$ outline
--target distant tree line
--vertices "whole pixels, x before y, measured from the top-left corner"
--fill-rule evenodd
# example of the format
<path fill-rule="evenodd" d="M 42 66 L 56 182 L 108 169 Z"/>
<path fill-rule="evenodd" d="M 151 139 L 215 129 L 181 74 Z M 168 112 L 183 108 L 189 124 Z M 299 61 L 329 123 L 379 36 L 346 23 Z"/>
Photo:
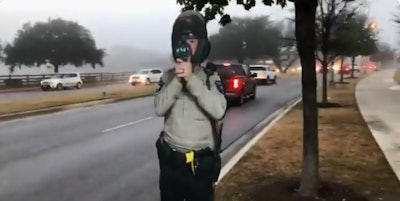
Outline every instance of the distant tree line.
<path fill-rule="evenodd" d="M 291 21 L 286 23 L 278 22 L 274 22 L 270 20 L 269 16 L 258 16 L 260 17 L 246 18 L 233 18 L 233 22 L 219 29 L 218 33 L 210 36 L 212 47 L 210 54 L 210 59 L 233 59 L 241 62 L 245 59 L 261 59 L 263 60 L 272 59 L 279 70 L 287 70 L 281 66 L 282 60 L 288 56 L 290 48 L 294 46 L 295 42 L 294 33 L 294 26 Z M 297 53 L 297 50 L 292 52 Z"/>

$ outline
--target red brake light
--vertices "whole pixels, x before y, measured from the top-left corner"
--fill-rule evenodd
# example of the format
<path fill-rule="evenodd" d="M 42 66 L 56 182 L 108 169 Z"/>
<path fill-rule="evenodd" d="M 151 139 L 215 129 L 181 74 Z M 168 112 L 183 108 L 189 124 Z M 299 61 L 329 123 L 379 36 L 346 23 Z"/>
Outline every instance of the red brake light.
<path fill-rule="evenodd" d="M 230 63 L 225 63 L 222 65 L 226 66 L 230 66 Z"/>
<path fill-rule="evenodd" d="M 234 79 L 233 82 L 233 88 L 235 89 L 239 88 L 239 79 Z"/>
<path fill-rule="evenodd" d="M 348 71 L 349 69 L 347 66 L 345 70 Z"/>

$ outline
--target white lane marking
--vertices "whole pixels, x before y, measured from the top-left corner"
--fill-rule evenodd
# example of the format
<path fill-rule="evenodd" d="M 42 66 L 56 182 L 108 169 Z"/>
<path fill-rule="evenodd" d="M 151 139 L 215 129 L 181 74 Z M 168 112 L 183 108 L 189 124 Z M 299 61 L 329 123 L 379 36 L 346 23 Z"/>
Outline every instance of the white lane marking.
<path fill-rule="evenodd" d="M 122 128 L 128 126 L 132 125 L 145 121 L 152 119 L 154 117 L 148 117 L 135 121 L 120 125 L 119 125 L 115 127 L 109 128 L 102 131 L 103 133 L 108 132 Z"/>

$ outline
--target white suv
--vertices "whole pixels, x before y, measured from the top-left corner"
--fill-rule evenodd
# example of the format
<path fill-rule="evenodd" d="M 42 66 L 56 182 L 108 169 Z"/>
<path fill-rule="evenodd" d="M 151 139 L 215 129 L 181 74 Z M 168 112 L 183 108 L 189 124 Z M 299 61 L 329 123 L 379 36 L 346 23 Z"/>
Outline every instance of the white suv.
<path fill-rule="evenodd" d="M 152 68 L 150 69 L 142 69 L 137 72 L 129 77 L 129 81 L 128 82 L 133 86 L 137 84 L 143 84 L 148 85 L 159 81 L 163 74 L 163 73 L 162 69 L 158 68 Z"/>
<path fill-rule="evenodd" d="M 275 70 L 273 70 L 270 66 L 266 65 L 250 65 L 250 71 L 252 74 L 256 74 L 258 75 L 254 78 L 257 80 L 257 83 L 266 84 L 271 83 L 275 84 L 276 82 L 277 76 Z"/>
<path fill-rule="evenodd" d="M 83 82 L 80 76 L 80 73 L 61 73 L 55 75 L 48 79 L 45 79 L 40 82 L 41 89 L 45 91 L 45 90 L 54 89 L 61 90 L 65 88 L 75 88 L 79 89 L 82 88 Z"/>

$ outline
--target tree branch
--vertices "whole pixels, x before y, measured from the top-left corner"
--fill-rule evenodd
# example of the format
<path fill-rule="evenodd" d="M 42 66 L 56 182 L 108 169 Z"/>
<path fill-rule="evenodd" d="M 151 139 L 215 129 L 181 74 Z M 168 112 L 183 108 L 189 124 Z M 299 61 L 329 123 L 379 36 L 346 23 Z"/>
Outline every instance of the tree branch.
<path fill-rule="evenodd" d="M 330 63 L 336 59 L 338 55 L 334 53 L 335 54 L 333 54 L 330 56 L 328 56 L 328 63 Z"/>

